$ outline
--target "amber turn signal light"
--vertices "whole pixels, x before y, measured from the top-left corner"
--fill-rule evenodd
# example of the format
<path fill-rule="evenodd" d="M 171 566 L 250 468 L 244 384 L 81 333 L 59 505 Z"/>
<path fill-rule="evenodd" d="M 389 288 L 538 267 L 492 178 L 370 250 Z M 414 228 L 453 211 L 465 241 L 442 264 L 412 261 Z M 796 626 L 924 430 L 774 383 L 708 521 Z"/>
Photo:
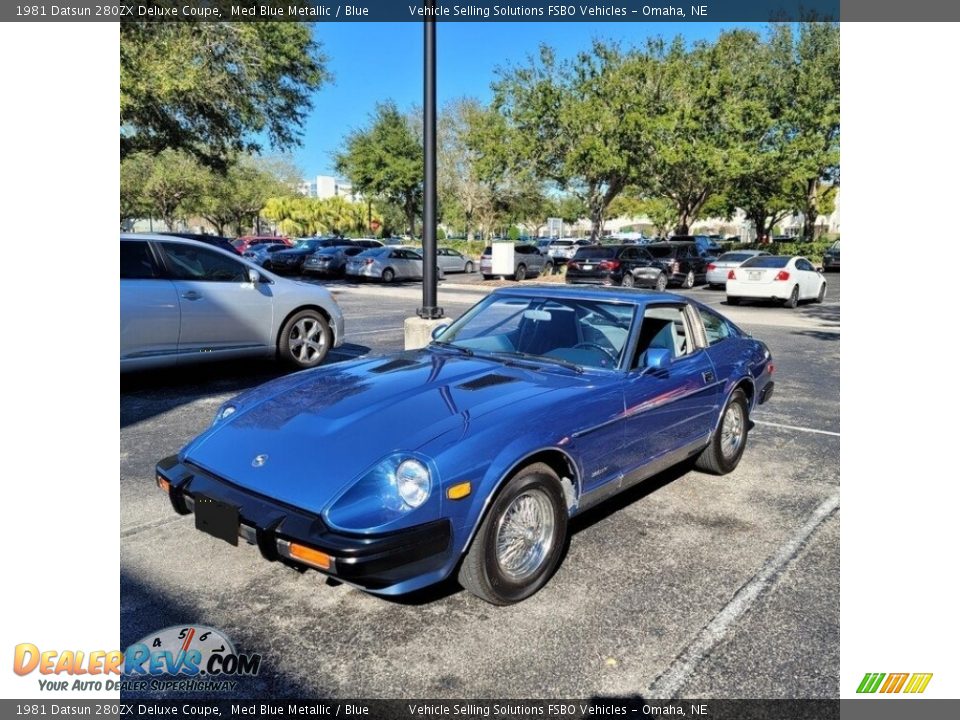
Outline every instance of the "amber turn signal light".
<path fill-rule="evenodd" d="M 163 492 L 169 493 L 170 489 L 170 484 L 168 480 L 157 474 L 156 481 L 157 485 Z"/>
<path fill-rule="evenodd" d="M 321 569 L 329 570 L 331 566 L 331 557 L 325 553 L 290 541 L 289 546 L 289 553 L 291 557 Z"/>
<path fill-rule="evenodd" d="M 446 493 L 447 497 L 452 500 L 458 500 L 466 497 L 472 492 L 471 483 L 468 481 L 450 487 Z"/>

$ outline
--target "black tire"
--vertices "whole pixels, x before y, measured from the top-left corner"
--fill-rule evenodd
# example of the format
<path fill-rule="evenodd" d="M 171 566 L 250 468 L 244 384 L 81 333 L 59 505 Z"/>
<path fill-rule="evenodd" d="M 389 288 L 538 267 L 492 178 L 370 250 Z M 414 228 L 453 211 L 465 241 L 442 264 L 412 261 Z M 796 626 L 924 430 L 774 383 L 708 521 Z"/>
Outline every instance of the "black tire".
<path fill-rule="evenodd" d="M 659 293 L 665 291 L 668 285 L 668 279 L 665 273 L 661 273 L 657 278 L 655 288 Z"/>
<path fill-rule="evenodd" d="M 278 339 L 278 354 L 283 361 L 302 369 L 316 367 L 325 359 L 331 345 L 331 333 L 328 322 L 318 310 L 306 309 L 293 314 L 284 324 Z M 306 338 L 306 342 L 301 342 L 301 338 Z"/>
<path fill-rule="evenodd" d="M 514 278 L 517 282 L 523 281 L 526 277 L 526 267 L 523 263 L 517 266 L 515 271 Z"/>
<path fill-rule="evenodd" d="M 272 271 L 273 269 L 272 263 L 268 260 L 263 263 L 262 267 L 266 270 Z"/>
<path fill-rule="evenodd" d="M 700 454 L 695 462 L 697 469 L 719 475 L 723 475 L 733 471 L 737 467 L 746 446 L 749 424 L 747 399 L 743 391 L 738 388 L 732 394 L 725 407 L 716 431 L 709 444 Z M 724 427 L 728 419 L 728 413 L 739 414 L 739 422 L 736 432 L 737 441 L 734 447 L 724 441 Z"/>
<path fill-rule="evenodd" d="M 726 304 L 735 306 L 740 304 L 742 298 L 734 296 L 727 296 L 726 300 Z"/>
<path fill-rule="evenodd" d="M 495 276 L 487 274 L 483 274 L 483 280 L 490 280 Z"/>
<path fill-rule="evenodd" d="M 386 283 L 392 283 L 395 279 L 395 271 L 391 268 L 385 268 L 381 274 L 381 280 Z"/>
<path fill-rule="evenodd" d="M 709 289 L 714 290 L 720 289 L 720 288 L 724 286 L 718 284 L 712 283 L 709 284 Z"/>
<path fill-rule="evenodd" d="M 790 297 L 785 301 L 784 300 L 784 305 L 786 308 L 793 309 L 797 307 L 799 300 L 799 286 L 795 285 L 792 290 Z"/>
<path fill-rule="evenodd" d="M 822 283 L 821 287 L 817 297 L 815 300 L 816 303 L 819 304 L 823 303 L 825 296 L 827 288 L 826 283 Z"/>
<path fill-rule="evenodd" d="M 515 474 L 498 493 L 472 541 L 458 573 L 458 581 L 465 589 L 485 601 L 495 605 L 509 605 L 530 597 L 547 583 L 559 563 L 566 539 L 568 515 L 559 479 L 555 472 L 545 464 L 537 463 L 526 467 Z M 535 568 L 520 580 L 514 579 L 502 567 L 496 553 L 497 537 L 501 521 L 515 499 L 525 494 L 548 500 L 553 516 L 553 528 L 549 547 Z"/>
<path fill-rule="evenodd" d="M 555 270 L 555 265 L 551 262 L 547 262 L 544 267 L 543 274 L 548 276 L 554 274 Z"/>
<path fill-rule="evenodd" d="M 690 289 L 694 287 L 695 283 L 695 274 L 693 270 L 689 270 L 681 286 L 685 289 Z"/>
<path fill-rule="evenodd" d="M 623 287 L 631 288 L 635 286 L 635 279 L 631 272 L 625 271 L 622 278 L 621 283 Z"/>
<path fill-rule="evenodd" d="M 464 270 L 465 273 L 473 273 L 474 271 L 474 265 L 472 261 L 468 261 L 465 265 Z"/>

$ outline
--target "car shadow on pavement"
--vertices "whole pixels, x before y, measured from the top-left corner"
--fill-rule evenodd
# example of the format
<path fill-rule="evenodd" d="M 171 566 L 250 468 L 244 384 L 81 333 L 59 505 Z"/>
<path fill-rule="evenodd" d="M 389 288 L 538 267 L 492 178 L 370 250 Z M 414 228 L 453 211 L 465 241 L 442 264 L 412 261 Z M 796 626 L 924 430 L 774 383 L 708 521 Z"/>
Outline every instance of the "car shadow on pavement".
<path fill-rule="evenodd" d="M 142 421 L 212 394 L 234 395 L 295 371 L 291 366 L 274 360 L 245 359 L 219 361 L 168 368 L 127 372 L 120 375 L 120 428 Z M 319 367 L 327 367 L 336 363 L 361 357 L 371 352 L 368 346 L 352 343 L 346 343 L 332 351 Z"/>
<path fill-rule="evenodd" d="M 317 688 L 304 685 L 299 679 L 276 670 L 275 663 L 271 663 L 270 648 L 259 647 L 251 644 L 244 636 L 245 627 L 227 627 L 210 617 L 209 612 L 185 602 L 175 594 L 146 584 L 121 569 L 120 576 L 120 634 L 121 648 L 126 648 L 153 633 L 171 626 L 208 625 L 222 631 L 234 642 L 240 654 L 261 654 L 263 661 L 256 676 L 230 676 L 229 680 L 238 682 L 236 687 L 221 697 L 211 694 L 210 699 L 224 700 L 238 699 L 308 698 L 317 696 Z M 178 698 L 191 699 L 198 697 L 196 692 L 178 692 L 174 690 L 155 690 L 144 692 L 121 692 L 121 699 L 148 698 L 167 700 Z M 176 680 L 186 676 L 174 676 Z"/>
<path fill-rule="evenodd" d="M 810 305 L 801 307 L 801 311 L 804 316 L 821 321 L 821 324 L 825 326 L 840 326 L 840 305 Z"/>
<path fill-rule="evenodd" d="M 808 331 L 795 331 L 791 333 L 793 335 L 807 337 L 818 340 L 834 342 L 839 342 L 841 333 L 837 332 L 824 331 L 810 330 Z"/>

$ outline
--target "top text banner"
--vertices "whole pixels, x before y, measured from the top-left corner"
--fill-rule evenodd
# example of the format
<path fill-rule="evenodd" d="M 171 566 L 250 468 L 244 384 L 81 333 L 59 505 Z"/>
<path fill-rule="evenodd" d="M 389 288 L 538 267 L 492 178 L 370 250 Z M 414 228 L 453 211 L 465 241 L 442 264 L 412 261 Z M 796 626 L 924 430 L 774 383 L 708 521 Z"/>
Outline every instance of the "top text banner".
<path fill-rule="evenodd" d="M 844 0 L 842 10 L 840 0 L 604 0 L 566 4 L 561 0 L 467 0 L 460 2 L 437 0 L 436 10 L 428 15 L 423 3 L 415 0 L 354 0 L 348 3 L 324 0 L 253 1 L 247 0 L 173 0 L 152 2 L 67 0 L 58 2 L 2 3 L 0 21 L 147 21 L 170 22 L 224 21 L 416 22 L 432 17 L 439 22 L 655 22 L 662 21 L 675 22 L 843 20 L 926 19 L 911 16 L 889 0 Z M 929 0 L 911 0 L 911 14 L 916 15 L 915 3 L 923 4 Z M 895 14 L 887 15 L 887 3 Z M 938 4 L 930 0 L 932 9 Z"/>

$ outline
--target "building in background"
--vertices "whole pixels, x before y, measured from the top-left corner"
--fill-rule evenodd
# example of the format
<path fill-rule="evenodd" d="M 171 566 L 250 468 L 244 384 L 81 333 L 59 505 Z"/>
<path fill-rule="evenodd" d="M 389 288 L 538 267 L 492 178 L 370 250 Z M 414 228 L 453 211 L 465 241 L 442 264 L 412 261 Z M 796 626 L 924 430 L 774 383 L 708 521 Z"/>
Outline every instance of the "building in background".
<path fill-rule="evenodd" d="M 305 178 L 298 187 L 298 192 L 302 195 L 322 199 L 333 197 L 341 197 L 350 202 L 358 202 L 362 199 L 360 193 L 354 193 L 351 183 L 339 180 L 333 176 L 319 175 L 312 181 Z"/>

